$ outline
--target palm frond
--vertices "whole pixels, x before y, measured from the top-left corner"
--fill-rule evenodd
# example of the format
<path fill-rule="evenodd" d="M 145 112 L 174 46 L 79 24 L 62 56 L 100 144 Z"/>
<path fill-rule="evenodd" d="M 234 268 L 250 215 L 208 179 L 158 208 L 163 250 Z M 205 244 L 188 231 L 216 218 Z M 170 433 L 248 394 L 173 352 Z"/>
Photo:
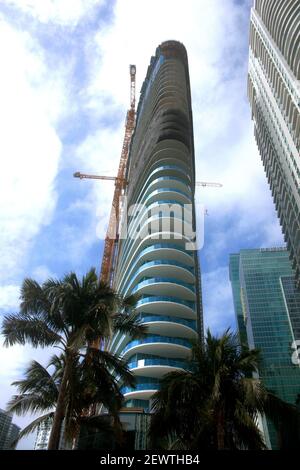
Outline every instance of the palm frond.
<path fill-rule="evenodd" d="M 86 346 L 89 340 L 98 338 L 97 334 L 96 333 L 93 329 L 90 324 L 86 323 L 79 327 L 74 330 L 69 336 L 67 346 L 70 351 L 76 352 Z"/>
<path fill-rule="evenodd" d="M 3 344 L 6 346 L 11 346 L 15 344 L 19 344 L 24 345 L 28 343 L 35 347 L 46 347 L 61 343 L 62 337 L 50 328 L 47 325 L 44 321 L 28 315 L 16 314 L 12 314 L 4 317 L 2 325 L 2 333 L 5 339 Z"/>
<path fill-rule="evenodd" d="M 31 392 L 35 393 L 40 392 L 51 394 L 51 393 L 55 396 L 58 392 L 57 387 L 52 377 L 47 370 L 38 362 L 33 360 L 28 367 L 25 372 L 25 378 L 21 380 L 13 382 L 12 385 L 17 387 L 20 393 L 24 394 L 25 393 Z"/>
<path fill-rule="evenodd" d="M 134 313 L 128 314 L 121 313 L 113 315 L 113 330 L 118 331 L 123 334 L 129 335 L 132 339 L 139 339 L 144 337 L 147 332 L 147 328 L 144 324 L 143 326 L 140 321 L 136 320 L 136 317 Z"/>
<path fill-rule="evenodd" d="M 48 369 L 48 368 L 52 366 L 56 369 L 63 369 L 63 368 L 65 365 L 65 358 L 64 354 L 60 354 L 59 356 L 56 354 L 55 354 L 51 356 L 46 368 Z"/>
<path fill-rule="evenodd" d="M 245 406 L 246 407 L 257 410 L 259 412 L 264 412 L 265 407 L 265 403 L 268 398 L 266 390 L 259 379 L 244 377 L 240 379 L 238 386 L 239 385 Z"/>
<path fill-rule="evenodd" d="M 48 419 L 53 419 L 54 413 L 55 412 L 50 412 L 40 417 L 39 417 L 33 421 L 28 425 L 20 431 L 18 438 L 13 444 L 15 444 L 19 441 L 24 437 L 30 434 L 39 428 L 40 425 L 44 422 L 50 420 Z"/>
<path fill-rule="evenodd" d="M 27 412 L 36 413 L 43 411 L 47 411 L 52 409 L 55 405 L 56 402 L 49 398 L 36 393 L 30 393 L 17 395 L 12 396 L 7 406 L 7 410 L 14 413 L 19 416 L 25 415 Z"/>
<path fill-rule="evenodd" d="M 93 266 L 84 277 L 83 275 L 82 282 L 82 288 L 85 290 L 90 290 L 91 288 L 92 292 L 96 287 L 97 289 L 98 281 L 98 277 L 96 271 L 96 270 Z M 100 286 L 101 288 L 101 283 Z"/>
<path fill-rule="evenodd" d="M 135 382 L 134 376 L 129 370 L 127 364 L 121 359 L 115 355 L 110 352 L 97 349 L 93 348 L 88 348 L 86 356 L 84 360 L 83 365 L 88 364 L 96 370 L 100 370 L 100 372 L 104 368 L 109 371 L 121 380 L 124 385 L 134 386 Z"/>
<path fill-rule="evenodd" d="M 300 419 L 300 412 L 299 408 L 295 405 L 286 402 L 280 399 L 280 398 L 270 391 L 268 391 L 267 395 L 265 400 L 264 411 L 266 415 L 274 424 L 277 429 L 279 425 L 282 424 L 288 429 L 292 421 L 295 421 L 295 419 Z"/>
<path fill-rule="evenodd" d="M 120 299 L 120 306 L 126 311 L 130 311 L 134 309 L 138 300 L 136 295 L 130 295 L 126 297 Z"/>
<path fill-rule="evenodd" d="M 34 280 L 29 278 L 25 278 L 22 284 L 21 289 L 21 297 L 20 311 L 25 314 L 32 314 L 38 316 L 44 313 L 45 311 L 49 313 L 51 308 L 51 304 L 47 298 L 44 291 L 42 287 L 38 282 Z"/>
<path fill-rule="evenodd" d="M 257 450 L 262 450 L 266 449 L 266 447 L 263 436 L 258 427 L 256 423 L 256 417 L 250 414 L 249 415 L 242 404 L 239 405 L 241 406 L 237 406 L 235 411 L 233 423 L 234 432 L 231 441 L 232 441 L 231 445 L 238 449 Z"/>

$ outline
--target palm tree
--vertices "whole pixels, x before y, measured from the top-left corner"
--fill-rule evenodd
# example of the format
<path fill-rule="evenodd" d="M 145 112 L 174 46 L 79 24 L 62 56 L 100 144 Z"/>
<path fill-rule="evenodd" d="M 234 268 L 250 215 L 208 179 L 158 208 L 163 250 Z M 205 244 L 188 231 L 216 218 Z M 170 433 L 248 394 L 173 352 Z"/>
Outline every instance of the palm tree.
<path fill-rule="evenodd" d="M 7 411 L 14 413 L 20 416 L 24 415 L 28 412 L 35 413 L 43 413 L 43 415 L 34 420 L 19 433 L 18 440 L 22 438 L 37 429 L 39 425 L 49 419 L 53 420 L 54 411 L 53 410 L 57 401 L 61 376 L 59 369 L 62 363 L 56 355 L 57 366 L 55 372 L 51 375 L 47 370 L 52 364 L 52 359 L 46 368 L 36 361 L 32 361 L 25 372 L 25 378 L 14 382 L 10 385 L 16 386 L 19 393 L 11 398 L 7 406 Z"/>
<path fill-rule="evenodd" d="M 135 298 L 131 296 L 125 299 L 115 293 L 110 287 L 98 281 L 95 269 L 93 267 L 80 281 L 73 272 L 64 276 L 62 280 L 50 279 L 46 281 L 41 285 L 33 279 L 24 279 L 21 289 L 20 313 L 4 316 L 2 331 L 5 339 L 4 344 L 8 346 L 28 343 L 35 347 L 42 347 L 55 346 L 62 350 L 64 358 L 63 369 L 49 443 L 49 449 L 58 449 L 60 432 L 65 413 L 67 389 L 71 383 L 73 370 L 80 356 L 85 351 L 85 359 L 90 365 L 97 362 L 102 365 L 102 380 L 104 384 L 111 369 L 115 370 L 118 376 L 124 371 L 124 364 L 117 358 L 105 350 L 105 346 L 114 332 L 119 330 L 135 338 L 140 337 L 144 334 L 145 330 L 135 319 L 132 309 L 135 303 Z M 94 346 L 101 343 L 100 347 Z"/>
<path fill-rule="evenodd" d="M 120 391 L 114 374 L 104 374 L 107 380 L 103 384 L 103 372 L 101 363 L 95 361 L 92 366 L 96 372 L 92 377 L 84 360 L 78 360 L 73 366 L 72 376 L 66 394 L 66 407 L 64 427 L 64 438 L 67 443 L 75 442 L 78 437 L 81 423 L 87 426 L 95 426 L 119 438 L 120 426 L 118 419 L 118 412 L 122 404 L 123 397 Z M 29 411 L 33 413 L 44 413 L 33 421 L 20 432 L 18 440 L 32 432 L 43 422 L 48 420 L 52 421 L 59 394 L 59 390 L 64 368 L 64 355 L 54 355 L 46 367 L 33 360 L 25 372 L 25 378 L 11 383 L 18 388 L 19 394 L 12 397 L 8 404 L 7 410 L 22 416 Z M 103 417 L 91 417 L 86 415 L 86 411 L 94 403 L 104 405 L 108 412 L 115 422 L 115 428 L 111 428 L 108 421 Z M 125 383 L 133 385 L 133 377 L 124 364 L 121 380 Z"/>
<path fill-rule="evenodd" d="M 259 364 L 259 351 L 255 349 L 250 350 L 244 346 L 240 347 L 238 337 L 228 330 L 220 337 L 213 337 L 208 329 L 205 345 L 198 343 L 194 345 L 189 370 L 187 371 L 169 373 L 161 380 L 161 387 L 154 397 L 153 409 L 154 413 L 151 424 L 150 435 L 154 447 L 160 446 L 159 442 L 172 448 L 195 450 L 200 448 L 205 449 L 265 449 L 263 437 L 257 426 L 258 414 L 264 414 L 272 420 L 277 428 L 281 423 L 286 423 L 296 414 L 296 407 L 282 401 L 264 387 L 258 378 L 254 378 Z"/>

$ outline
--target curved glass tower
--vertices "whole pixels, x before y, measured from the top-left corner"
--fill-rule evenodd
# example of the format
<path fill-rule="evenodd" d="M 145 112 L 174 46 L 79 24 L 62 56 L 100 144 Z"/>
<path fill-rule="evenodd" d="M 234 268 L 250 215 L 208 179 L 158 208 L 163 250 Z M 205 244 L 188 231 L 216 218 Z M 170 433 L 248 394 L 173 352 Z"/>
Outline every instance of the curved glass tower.
<path fill-rule="evenodd" d="M 194 244 L 195 238 L 195 217 L 194 196 L 195 174 L 192 114 L 187 54 L 183 45 L 175 41 L 168 41 L 161 44 L 152 58 L 142 88 L 138 106 L 136 127 L 131 144 L 127 174 L 127 209 L 121 227 L 121 236 L 115 274 L 115 288 L 122 295 L 136 294 L 137 298 L 136 316 L 148 327 L 146 338 L 135 341 L 124 335 L 115 335 L 109 348 L 125 359 L 136 377 L 136 388 L 123 388 L 127 407 L 141 407 L 148 411 L 150 398 L 159 386 L 159 379 L 168 372 L 186 368 L 192 340 L 196 338 L 198 333 L 202 336 L 202 314 L 200 280 L 197 255 Z"/>

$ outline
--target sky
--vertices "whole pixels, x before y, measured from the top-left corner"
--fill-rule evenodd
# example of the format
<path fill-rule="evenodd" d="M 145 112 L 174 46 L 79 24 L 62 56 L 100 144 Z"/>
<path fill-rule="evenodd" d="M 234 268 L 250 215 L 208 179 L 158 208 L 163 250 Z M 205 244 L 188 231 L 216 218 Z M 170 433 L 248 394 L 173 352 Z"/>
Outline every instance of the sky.
<path fill-rule="evenodd" d="M 50 277 L 59 278 L 71 270 L 82 276 L 93 265 L 99 270 L 103 246 L 103 240 L 113 193 L 113 183 L 73 179 L 73 172 L 115 175 L 121 151 L 126 111 L 129 105 L 129 64 L 137 64 L 137 97 L 151 57 L 162 40 L 173 39 L 183 42 L 188 52 L 192 100 L 197 181 L 222 182 L 222 188 L 197 188 L 196 200 L 206 208 L 204 246 L 200 251 L 205 325 L 218 334 L 229 326 L 236 328 L 228 270 L 229 254 L 244 248 L 284 246 L 283 237 L 255 141 L 247 95 L 248 34 L 251 0 L 96 0 L 0 0 L 0 126 L 1 130 L 0 145 L 1 171 L 0 177 L 0 316 L 18 311 L 20 285 L 25 277 L 31 277 L 41 282 Z M 9 384 L 20 378 L 32 358 L 45 364 L 53 351 L 17 346 L 5 349 L 0 342 L 0 408 L 4 408 L 15 390 Z M 19 442 L 19 449 L 33 448 L 34 435 Z M 22 427 L 32 420 L 30 416 L 14 418 L 14 422 Z"/>

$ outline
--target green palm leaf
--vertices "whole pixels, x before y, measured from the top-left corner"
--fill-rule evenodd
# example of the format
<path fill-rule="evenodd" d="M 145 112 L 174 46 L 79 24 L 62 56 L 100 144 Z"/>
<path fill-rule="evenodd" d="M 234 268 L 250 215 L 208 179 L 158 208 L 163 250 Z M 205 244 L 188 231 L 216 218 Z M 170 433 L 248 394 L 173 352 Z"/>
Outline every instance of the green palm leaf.
<path fill-rule="evenodd" d="M 2 333 L 5 337 L 4 344 L 6 346 L 11 346 L 17 344 L 25 345 L 29 343 L 34 347 L 43 347 L 52 346 L 60 342 L 61 342 L 61 336 L 54 331 L 50 329 L 44 321 L 37 318 L 33 318 L 32 316 L 20 314 L 16 314 L 14 315 L 9 315 L 5 316 L 2 325 Z"/>

